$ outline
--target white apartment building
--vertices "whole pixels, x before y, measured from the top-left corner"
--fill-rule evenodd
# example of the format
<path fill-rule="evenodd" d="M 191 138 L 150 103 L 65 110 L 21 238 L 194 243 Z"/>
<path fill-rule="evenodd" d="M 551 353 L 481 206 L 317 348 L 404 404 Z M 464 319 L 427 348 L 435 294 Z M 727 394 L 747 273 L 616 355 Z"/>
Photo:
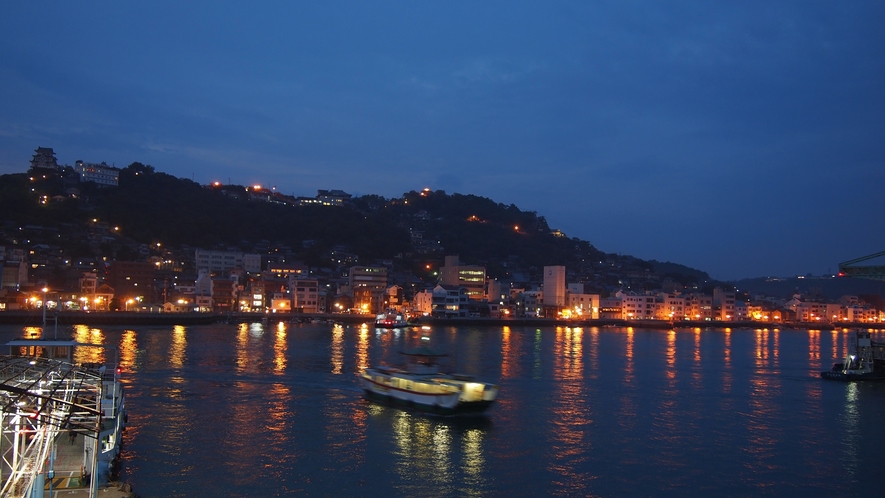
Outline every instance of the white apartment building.
<path fill-rule="evenodd" d="M 861 305 L 857 305 L 855 306 L 851 306 L 845 307 L 845 319 L 850 322 L 866 322 L 875 321 L 878 317 L 878 311 L 867 306 Z"/>
<path fill-rule="evenodd" d="M 205 269 L 213 273 L 222 272 L 237 269 L 241 269 L 247 272 L 253 273 L 257 273 L 261 271 L 261 258 L 259 254 L 246 254 L 241 252 L 231 251 L 219 251 L 200 249 L 195 249 L 195 256 L 196 268 L 199 270 Z"/>
<path fill-rule="evenodd" d="M 629 320 L 651 320 L 655 318 L 656 305 L 655 300 L 655 296 L 651 295 L 640 295 L 630 294 L 620 291 L 615 295 L 621 299 L 622 318 Z"/>
<path fill-rule="evenodd" d="M 467 317 L 469 309 L 469 297 L 465 288 L 456 286 L 449 286 L 440 284 L 435 287 L 432 292 L 432 307 L 431 314 L 435 317 Z"/>
<path fill-rule="evenodd" d="M 93 182 L 99 185 L 106 186 L 118 186 L 119 176 L 120 169 L 110 166 L 103 162 L 99 164 L 89 163 L 80 160 L 76 161 L 74 169 L 79 174 L 81 182 Z"/>
<path fill-rule="evenodd" d="M 544 292 L 539 290 L 534 291 L 527 291 L 523 293 L 524 298 L 525 314 L 526 317 L 538 317 L 542 315 L 541 309 L 544 301 Z"/>

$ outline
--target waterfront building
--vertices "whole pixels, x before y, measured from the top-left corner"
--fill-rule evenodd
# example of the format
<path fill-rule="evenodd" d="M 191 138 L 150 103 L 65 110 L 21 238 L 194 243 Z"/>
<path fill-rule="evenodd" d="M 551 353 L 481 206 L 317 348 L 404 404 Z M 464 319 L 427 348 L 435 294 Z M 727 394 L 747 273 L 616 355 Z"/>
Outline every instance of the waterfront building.
<path fill-rule="evenodd" d="M 383 308 L 385 310 L 390 309 L 401 310 L 405 303 L 404 292 L 402 287 L 398 285 L 394 285 L 389 287 L 385 290 Z"/>
<path fill-rule="evenodd" d="M 266 311 L 266 289 L 265 282 L 260 280 L 255 280 L 250 282 L 244 293 L 240 294 L 240 301 L 239 310 L 242 311 L 252 312 L 257 311 L 261 312 Z"/>
<path fill-rule="evenodd" d="M 713 319 L 713 301 L 712 297 L 701 293 L 691 293 L 685 297 L 685 309 L 686 319 L 698 321 L 709 321 Z"/>
<path fill-rule="evenodd" d="M 620 297 L 611 297 L 600 299 L 599 319 L 623 319 L 622 306 L 622 302 Z"/>
<path fill-rule="evenodd" d="M 656 304 L 657 306 L 655 316 L 657 320 L 681 320 L 685 319 L 685 299 L 680 295 L 673 293 L 659 292 L 656 296 Z"/>
<path fill-rule="evenodd" d="M 735 301 L 735 314 L 734 321 L 745 321 L 750 320 L 750 316 L 749 307 L 748 303 L 743 301 Z"/>
<path fill-rule="evenodd" d="M 596 294 L 573 293 L 569 292 L 567 296 L 567 306 L 569 310 L 580 318 L 587 319 L 599 319 L 600 295 Z"/>
<path fill-rule="evenodd" d="M 154 298 L 154 279 L 156 271 L 156 267 L 150 263 L 137 261 L 115 261 L 111 263 L 108 281 L 117 297 L 125 301 L 129 299 L 141 298 L 142 301 L 153 302 Z"/>
<path fill-rule="evenodd" d="M 508 295 L 504 293 L 502 283 L 494 278 L 487 278 L 487 282 L 486 285 L 488 298 L 489 302 L 494 302 L 500 304 L 504 304 L 504 301 L 509 299 Z"/>
<path fill-rule="evenodd" d="M 714 318 L 721 321 L 733 321 L 735 318 L 735 292 L 731 291 L 727 291 L 717 286 L 713 291 L 713 310 Z"/>
<path fill-rule="evenodd" d="M 234 276 L 228 277 L 217 277 L 211 278 L 211 286 L 212 308 L 215 311 L 233 311 L 238 299 L 238 279 Z"/>
<path fill-rule="evenodd" d="M 566 306 L 566 271 L 565 266 L 543 266 L 543 279 L 544 305 L 549 306 L 562 307 Z"/>
<path fill-rule="evenodd" d="M 439 284 L 432 290 L 432 304 L 431 315 L 434 317 L 443 317 L 447 318 L 456 317 L 464 317 L 468 316 L 470 298 L 465 287 L 453 286 Z"/>
<path fill-rule="evenodd" d="M 633 320 L 649 320 L 654 319 L 655 315 L 656 305 L 655 297 L 652 295 L 638 295 L 634 293 L 627 293 L 620 291 L 615 295 L 621 299 L 622 319 Z"/>
<path fill-rule="evenodd" d="M 485 267 L 472 265 L 465 265 L 459 261 L 459 255 L 451 255 L 445 257 L 445 265 L 440 268 L 440 284 L 450 286 L 459 286 L 465 288 L 470 299 L 478 301 L 482 300 L 486 298 L 485 284 L 486 280 L 486 271 Z"/>
<path fill-rule="evenodd" d="M 430 315 L 432 310 L 433 294 L 432 290 L 425 290 L 415 294 L 412 301 L 412 308 L 414 311 L 423 315 Z"/>
<path fill-rule="evenodd" d="M 804 322 L 818 322 L 823 321 L 827 322 L 834 321 L 833 316 L 837 321 L 840 314 L 841 305 L 835 305 L 835 309 L 831 307 L 826 303 L 811 301 L 799 301 L 790 305 L 791 310 L 795 311 L 797 321 Z"/>
<path fill-rule="evenodd" d="M 853 306 L 849 306 L 845 308 L 845 317 L 848 322 L 852 322 L 859 323 L 876 321 L 879 315 L 878 311 L 866 305 L 855 305 Z"/>
<path fill-rule="evenodd" d="M 94 301 L 98 284 L 98 278 L 96 272 L 82 272 L 79 281 L 79 308 L 83 310 L 91 309 Z"/>
<path fill-rule="evenodd" d="M 542 307 L 543 306 L 544 294 L 542 290 L 534 290 L 530 291 L 526 291 L 522 293 L 523 305 L 523 310 L 521 314 L 531 318 L 543 316 Z"/>
<path fill-rule="evenodd" d="M 316 313 L 320 311 L 319 308 L 318 280 L 306 278 L 294 278 L 290 276 L 289 281 L 289 292 L 293 297 L 292 310 L 308 313 Z"/>
<path fill-rule="evenodd" d="M 212 296 L 212 280 L 209 271 L 206 269 L 200 269 L 194 286 L 194 303 L 197 310 L 202 312 L 211 311 L 213 307 Z"/>
<path fill-rule="evenodd" d="M 286 313 L 291 312 L 291 300 L 289 295 L 285 292 L 274 292 L 271 296 L 271 312 L 281 312 Z"/>
<path fill-rule="evenodd" d="M 355 266 L 349 269 L 349 275 L 348 282 L 353 300 L 353 306 L 362 312 L 367 313 L 377 313 L 383 311 L 384 307 L 384 293 L 388 286 L 388 270 L 384 267 L 377 267 Z"/>

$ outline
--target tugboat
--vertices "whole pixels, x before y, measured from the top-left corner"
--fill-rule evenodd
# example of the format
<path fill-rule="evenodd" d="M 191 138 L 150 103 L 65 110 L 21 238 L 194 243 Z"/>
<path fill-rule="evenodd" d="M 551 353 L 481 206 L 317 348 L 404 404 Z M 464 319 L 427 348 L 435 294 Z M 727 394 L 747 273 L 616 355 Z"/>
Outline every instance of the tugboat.
<path fill-rule="evenodd" d="M 872 341 L 870 332 L 858 330 L 849 339 L 848 354 L 843 362 L 834 364 L 831 370 L 820 372 L 821 378 L 830 380 L 845 381 L 880 381 L 885 380 L 885 343 L 879 343 Z"/>
<path fill-rule="evenodd" d="M 360 374 L 359 380 L 367 398 L 412 407 L 419 410 L 439 415 L 474 414 L 481 413 L 492 405 L 498 395 L 498 386 L 478 381 L 467 375 L 440 373 L 438 365 L 438 359 L 447 355 L 422 347 L 409 352 L 403 352 L 407 359 L 406 370 L 381 366 L 368 368 Z"/>

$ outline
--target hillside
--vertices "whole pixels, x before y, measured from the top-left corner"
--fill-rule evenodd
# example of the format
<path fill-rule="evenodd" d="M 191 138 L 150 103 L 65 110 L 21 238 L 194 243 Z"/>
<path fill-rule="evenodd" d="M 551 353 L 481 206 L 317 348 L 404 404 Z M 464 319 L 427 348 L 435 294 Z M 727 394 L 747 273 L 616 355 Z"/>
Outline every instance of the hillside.
<path fill-rule="evenodd" d="M 707 288 L 723 283 L 711 282 L 706 272 L 675 263 L 641 260 L 628 256 L 602 253 L 587 241 L 569 237 L 550 227 L 543 216 L 482 197 L 437 191 L 408 192 L 393 200 L 373 195 L 353 198 L 348 206 L 297 205 L 299 200 L 270 191 L 235 185 L 204 186 L 154 170 L 151 166 L 134 163 L 120 171 L 118 187 L 102 188 L 92 183 L 81 184 L 69 170 L 56 175 L 13 174 L 0 176 L 0 245 L 40 246 L 60 258 L 107 258 L 111 260 L 143 260 L 145 248 L 235 248 L 336 270 L 336 263 L 345 254 L 349 264 L 372 264 L 378 260 L 393 261 L 396 268 L 429 282 L 445 255 L 458 254 L 462 262 L 485 266 L 490 277 L 519 282 L 540 282 L 542 266 L 565 265 L 569 280 L 585 282 L 589 291 L 602 292 L 618 288 L 641 290 L 660 288 L 662 282 Z M 739 288 L 753 292 L 784 296 L 796 291 L 818 292 L 829 297 L 840 293 L 879 292 L 878 284 L 842 279 L 837 283 L 815 280 L 781 283 L 756 279 L 737 283 Z M 106 236 L 97 238 L 93 235 L 95 222 L 113 227 Z"/>

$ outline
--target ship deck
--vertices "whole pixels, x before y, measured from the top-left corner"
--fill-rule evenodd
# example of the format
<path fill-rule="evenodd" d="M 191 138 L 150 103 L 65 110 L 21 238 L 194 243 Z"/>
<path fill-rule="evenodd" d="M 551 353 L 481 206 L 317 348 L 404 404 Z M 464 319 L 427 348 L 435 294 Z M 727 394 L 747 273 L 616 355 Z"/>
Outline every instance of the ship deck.
<path fill-rule="evenodd" d="M 102 377 L 96 373 L 56 360 L 15 356 L 0 356 L 0 495 L 13 497 L 24 496 L 41 496 L 39 489 L 43 488 L 42 496 L 55 497 L 101 496 L 116 497 L 132 496 L 130 492 L 121 490 L 115 484 L 98 486 L 86 476 L 95 466 L 96 437 L 101 413 L 98 401 L 102 399 Z"/>

